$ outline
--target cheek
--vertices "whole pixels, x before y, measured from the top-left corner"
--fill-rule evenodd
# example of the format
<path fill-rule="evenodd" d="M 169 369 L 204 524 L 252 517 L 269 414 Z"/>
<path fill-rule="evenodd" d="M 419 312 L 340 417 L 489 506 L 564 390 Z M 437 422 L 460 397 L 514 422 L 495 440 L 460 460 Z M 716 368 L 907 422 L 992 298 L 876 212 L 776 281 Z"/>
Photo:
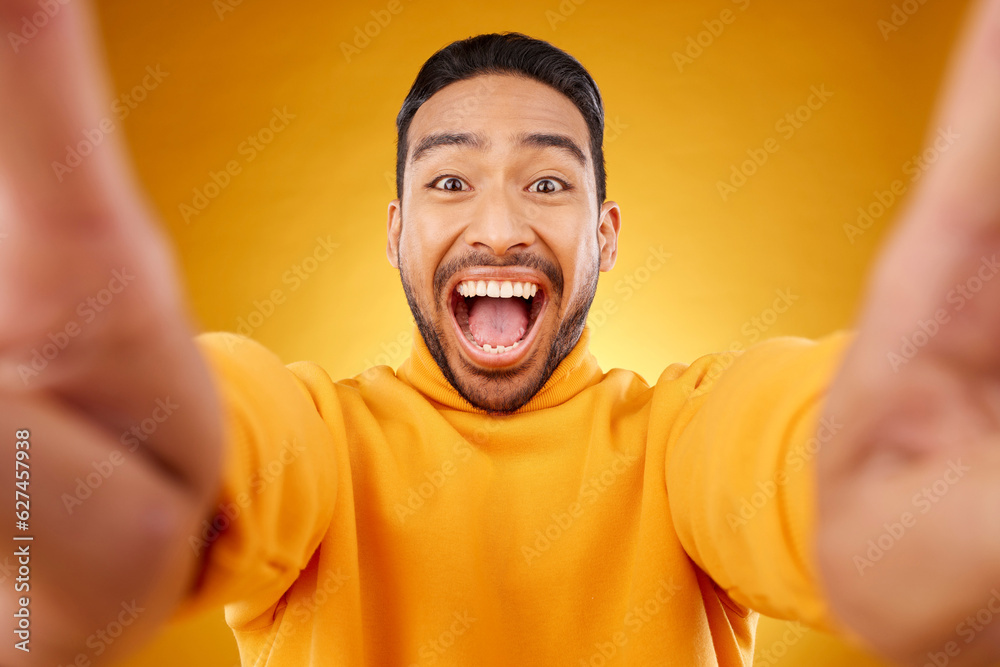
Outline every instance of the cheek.
<path fill-rule="evenodd" d="M 427 255 L 422 249 L 420 240 L 413 235 L 404 230 L 399 242 L 400 270 L 404 277 L 413 296 L 421 303 L 426 305 L 433 274 L 433 267 L 428 267 L 425 259 Z"/>
<path fill-rule="evenodd" d="M 564 250 L 563 256 L 567 258 L 563 268 L 565 281 L 573 281 L 573 289 L 577 288 L 580 283 L 586 281 L 593 272 L 598 257 L 599 247 L 596 237 L 589 234 L 585 236 L 578 235 L 575 239 L 575 245 Z M 566 288 L 570 287 L 567 283 Z"/>
<path fill-rule="evenodd" d="M 455 234 L 456 216 L 445 214 L 434 207 L 415 206 L 403 219 L 402 234 L 408 244 L 413 251 L 425 254 L 430 253 L 438 255 L 443 254 L 443 246 L 447 245 L 448 239 L 453 238 Z"/>
<path fill-rule="evenodd" d="M 419 290 L 422 298 L 431 299 L 430 293 L 433 287 L 433 280 L 436 271 L 447 251 L 447 239 L 440 228 L 436 227 L 434 221 L 429 221 L 408 215 L 403 224 L 399 247 L 401 264 L 405 269 L 408 279 L 415 289 Z"/>

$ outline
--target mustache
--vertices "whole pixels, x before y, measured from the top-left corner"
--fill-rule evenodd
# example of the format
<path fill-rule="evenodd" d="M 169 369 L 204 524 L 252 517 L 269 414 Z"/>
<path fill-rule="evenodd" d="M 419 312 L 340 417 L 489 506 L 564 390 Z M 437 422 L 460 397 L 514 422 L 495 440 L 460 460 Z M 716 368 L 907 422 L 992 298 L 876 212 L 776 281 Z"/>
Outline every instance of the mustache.
<path fill-rule="evenodd" d="M 555 295 L 561 295 L 563 288 L 563 279 L 562 274 L 558 267 L 550 261 L 533 253 L 527 252 L 508 253 L 502 256 L 498 256 L 480 251 L 471 251 L 465 255 L 450 260 L 439 267 L 435 273 L 434 282 L 434 294 L 440 293 L 448 282 L 456 273 L 472 267 L 487 266 L 501 267 L 518 266 L 538 271 L 546 276 L 551 284 Z"/>

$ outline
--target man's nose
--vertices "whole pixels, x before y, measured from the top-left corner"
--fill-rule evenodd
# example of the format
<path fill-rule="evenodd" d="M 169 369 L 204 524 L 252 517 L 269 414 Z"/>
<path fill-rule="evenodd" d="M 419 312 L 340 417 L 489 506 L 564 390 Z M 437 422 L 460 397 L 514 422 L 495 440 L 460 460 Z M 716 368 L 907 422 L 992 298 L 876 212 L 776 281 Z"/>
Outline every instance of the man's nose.
<path fill-rule="evenodd" d="M 516 193 L 498 190 L 491 192 L 482 192 L 472 213 L 473 217 L 465 232 L 464 237 L 467 244 L 480 249 L 490 249 L 496 256 L 501 256 L 518 247 L 525 248 L 534 243 L 536 238 L 532 224 L 536 216 L 531 214 L 537 211 L 537 206 L 532 206 L 530 202 L 520 201 Z"/>

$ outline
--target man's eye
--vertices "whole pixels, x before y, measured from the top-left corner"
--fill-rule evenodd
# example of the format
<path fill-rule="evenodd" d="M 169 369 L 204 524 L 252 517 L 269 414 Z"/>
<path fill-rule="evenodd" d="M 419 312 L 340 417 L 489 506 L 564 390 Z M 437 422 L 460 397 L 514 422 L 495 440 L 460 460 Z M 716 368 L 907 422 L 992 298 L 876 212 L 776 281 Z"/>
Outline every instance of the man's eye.
<path fill-rule="evenodd" d="M 557 192 L 566 189 L 565 184 L 555 179 L 549 178 L 543 178 L 536 181 L 527 189 L 532 192 L 536 192 L 545 194 Z"/>
<path fill-rule="evenodd" d="M 455 177 L 446 177 L 434 184 L 435 189 L 440 189 L 448 191 L 461 191 L 469 189 L 466 184 L 462 179 Z"/>

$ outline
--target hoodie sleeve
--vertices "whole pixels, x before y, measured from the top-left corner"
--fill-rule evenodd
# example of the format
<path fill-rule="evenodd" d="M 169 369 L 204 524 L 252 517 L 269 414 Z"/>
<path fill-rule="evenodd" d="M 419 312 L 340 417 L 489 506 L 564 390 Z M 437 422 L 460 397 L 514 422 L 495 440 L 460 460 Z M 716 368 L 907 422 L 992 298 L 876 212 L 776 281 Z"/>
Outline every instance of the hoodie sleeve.
<path fill-rule="evenodd" d="M 337 408 L 333 394 L 317 397 L 315 387 L 323 387 L 323 382 L 308 382 L 313 375 L 317 381 L 326 374 L 315 364 L 295 364 L 295 373 L 281 362 L 278 357 L 253 340 L 231 334 L 215 333 L 199 335 L 195 340 L 211 369 L 224 410 L 224 456 L 221 485 L 213 511 L 189 539 L 190 548 L 199 559 L 199 575 L 173 614 L 174 621 L 209 609 L 227 606 L 227 623 L 235 628 L 255 618 L 278 601 L 299 575 L 322 540 L 332 517 L 337 490 L 336 449 L 338 441 L 319 408 L 336 424 Z"/>
<path fill-rule="evenodd" d="M 737 603 L 778 619 L 798 620 L 814 628 L 838 632 L 819 586 L 814 548 L 817 508 L 815 463 L 818 451 L 843 427 L 835 418 L 821 418 L 825 394 L 852 335 L 839 331 L 817 341 L 787 337 L 760 342 L 740 353 L 716 354 L 699 359 L 673 380 L 686 397 L 669 431 L 666 464 L 667 489 L 676 530 L 688 555 Z"/>

